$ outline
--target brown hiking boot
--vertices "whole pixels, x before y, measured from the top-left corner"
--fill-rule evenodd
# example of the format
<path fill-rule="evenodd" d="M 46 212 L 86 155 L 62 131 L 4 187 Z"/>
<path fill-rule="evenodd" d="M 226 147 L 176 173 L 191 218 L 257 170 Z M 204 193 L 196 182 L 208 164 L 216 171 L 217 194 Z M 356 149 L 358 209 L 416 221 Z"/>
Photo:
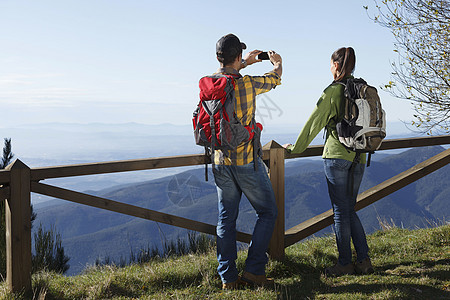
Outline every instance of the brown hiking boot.
<path fill-rule="evenodd" d="M 344 266 L 338 263 L 337 262 L 334 266 L 326 268 L 325 270 L 325 274 L 328 276 L 333 276 L 350 275 L 355 273 L 355 270 L 353 264 L 351 264 L 351 263 Z"/>
<path fill-rule="evenodd" d="M 267 278 L 266 275 L 256 275 L 246 271 L 244 271 L 240 279 L 242 284 L 244 284 L 251 287 L 267 287 L 271 288 L 274 287 L 274 280 L 271 278 Z"/>
<path fill-rule="evenodd" d="M 239 281 L 238 280 L 231 282 L 227 283 L 223 283 L 222 285 L 222 289 L 225 290 L 231 290 L 238 289 L 239 287 Z"/>
<path fill-rule="evenodd" d="M 360 262 L 356 262 L 354 267 L 357 274 L 370 274 L 374 272 L 374 269 L 371 263 L 371 261 L 369 257 L 367 257 L 367 258 Z"/>

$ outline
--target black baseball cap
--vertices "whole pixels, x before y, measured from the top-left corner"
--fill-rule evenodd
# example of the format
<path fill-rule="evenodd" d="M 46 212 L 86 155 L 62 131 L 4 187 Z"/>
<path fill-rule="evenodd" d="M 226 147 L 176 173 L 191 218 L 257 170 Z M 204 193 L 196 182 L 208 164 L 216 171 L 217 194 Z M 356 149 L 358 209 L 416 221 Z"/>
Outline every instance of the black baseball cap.
<path fill-rule="evenodd" d="M 240 42 L 239 38 L 233 34 L 227 34 L 219 39 L 216 44 L 216 53 L 217 57 L 222 58 L 229 58 L 236 57 L 236 55 L 240 54 L 242 50 L 246 49 L 246 45 L 244 43 Z"/>

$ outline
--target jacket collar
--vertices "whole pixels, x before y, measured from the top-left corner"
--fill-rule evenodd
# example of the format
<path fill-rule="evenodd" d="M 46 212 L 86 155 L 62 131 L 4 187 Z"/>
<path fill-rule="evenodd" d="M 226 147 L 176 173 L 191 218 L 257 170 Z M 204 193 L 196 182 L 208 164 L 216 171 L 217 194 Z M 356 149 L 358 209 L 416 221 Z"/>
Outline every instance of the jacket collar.
<path fill-rule="evenodd" d="M 236 78 L 239 78 L 243 76 L 235 69 L 230 67 L 222 67 L 224 68 L 219 68 L 217 72 L 218 73 L 231 75 Z"/>

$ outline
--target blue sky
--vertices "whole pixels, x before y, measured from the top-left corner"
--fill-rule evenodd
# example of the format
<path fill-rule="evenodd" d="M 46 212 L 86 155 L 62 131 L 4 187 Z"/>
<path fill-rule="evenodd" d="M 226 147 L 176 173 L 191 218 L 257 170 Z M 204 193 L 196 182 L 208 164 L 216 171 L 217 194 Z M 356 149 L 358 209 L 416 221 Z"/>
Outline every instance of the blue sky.
<path fill-rule="evenodd" d="M 67 1 L 10 1 L 0 0 L 0 104 L 3 110 L 0 127 L 42 122 L 107 123 L 137 122 L 147 124 L 171 123 L 180 125 L 190 124 L 192 113 L 198 100 L 198 78 L 215 71 L 218 65 L 215 55 L 215 43 L 223 34 L 234 33 L 247 45 L 249 49 L 274 50 L 282 55 L 284 67 L 282 85 L 268 94 L 270 101 L 277 104 L 276 113 L 265 119 L 266 126 L 299 126 L 306 121 L 322 91 L 332 80 L 329 68 L 331 52 L 342 46 L 353 46 L 357 56 L 356 77 L 362 77 L 377 88 L 390 80 L 391 62 L 396 60 L 392 34 L 369 19 L 362 5 L 375 6 L 371 1 L 221 1 L 137 1 L 133 0 Z M 412 104 L 391 97 L 387 93 L 380 91 L 389 122 L 412 119 Z M 258 75 L 272 69 L 270 63 L 266 61 L 248 67 L 241 73 Z"/>

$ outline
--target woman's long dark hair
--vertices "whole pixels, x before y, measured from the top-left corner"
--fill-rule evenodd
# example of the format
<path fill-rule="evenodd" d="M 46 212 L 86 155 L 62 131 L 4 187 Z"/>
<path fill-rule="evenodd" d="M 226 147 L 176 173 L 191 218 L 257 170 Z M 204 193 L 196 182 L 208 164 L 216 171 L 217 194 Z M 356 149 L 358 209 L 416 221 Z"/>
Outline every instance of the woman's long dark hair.
<path fill-rule="evenodd" d="M 339 68 L 337 71 L 337 77 L 334 81 L 340 81 L 346 77 L 352 74 L 355 68 L 356 60 L 354 49 L 350 47 L 342 47 L 337 50 L 332 54 L 331 59 L 333 62 L 337 62 L 339 66 Z"/>

